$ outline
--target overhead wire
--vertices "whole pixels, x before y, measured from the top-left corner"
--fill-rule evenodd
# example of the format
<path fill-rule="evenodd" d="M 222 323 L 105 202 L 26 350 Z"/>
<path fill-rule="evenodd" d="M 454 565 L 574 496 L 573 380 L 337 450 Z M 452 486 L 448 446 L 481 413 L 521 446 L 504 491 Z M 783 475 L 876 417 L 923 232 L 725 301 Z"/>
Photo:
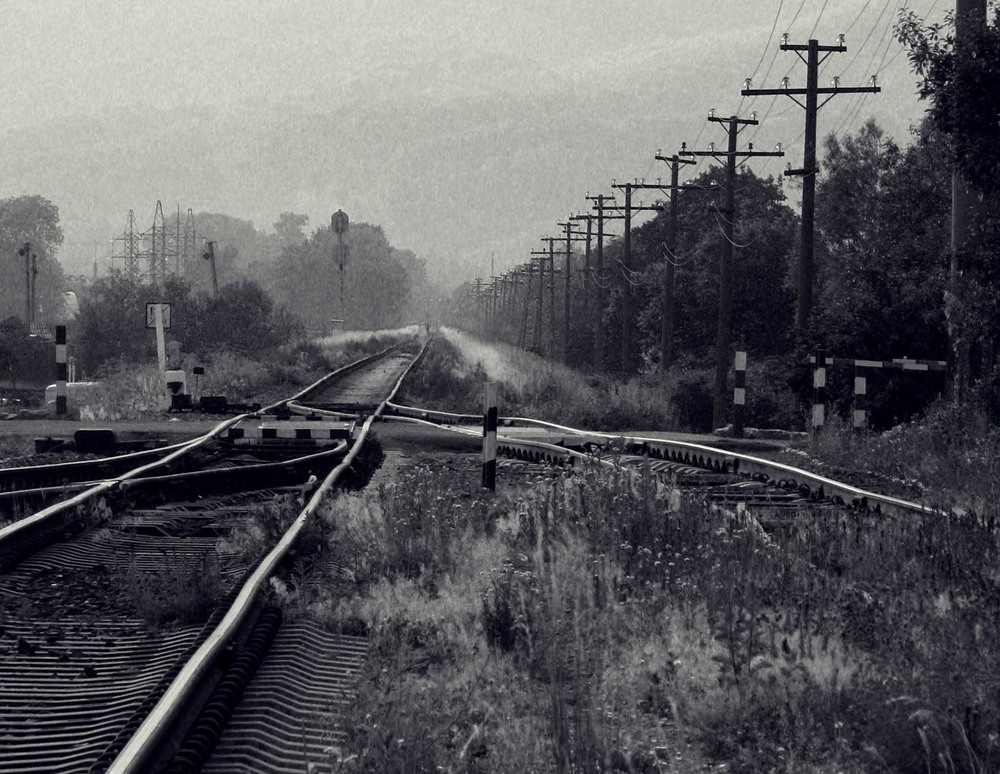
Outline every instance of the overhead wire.
<path fill-rule="evenodd" d="M 751 81 L 753 77 L 755 77 L 766 55 L 775 31 L 777 27 L 777 23 L 783 6 L 784 0 L 780 0 L 769 35 L 757 64 L 750 76 Z M 742 97 L 736 112 L 739 115 L 746 98 Z"/>

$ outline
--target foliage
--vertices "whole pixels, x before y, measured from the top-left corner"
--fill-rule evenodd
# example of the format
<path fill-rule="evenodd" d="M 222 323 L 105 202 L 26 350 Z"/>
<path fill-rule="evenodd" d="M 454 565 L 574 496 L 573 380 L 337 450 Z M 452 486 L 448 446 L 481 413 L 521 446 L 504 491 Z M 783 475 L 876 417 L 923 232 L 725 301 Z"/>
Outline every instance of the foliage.
<path fill-rule="evenodd" d="M 145 305 L 155 295 L 158 300 L 171 304 L 172 326 L 166 334 L 168 338 L 178 341 L 185 351 L 204 353 L 220 349 L 229 349 L 244 356 L 257 356 L 288 342 L 301 333 L 301 326 L 283 309 L 275 308 L 271 300 L 260 287 L 250 281 L 240 281 L 222 286 L 218 296 L 191 292 L 190 286 L 182 279 L 170 275 L 163 288 L 153 291 L 139 279 L 121 272 L 114 272 L 107 277 L 97 280 L 83 297 L 73 332 L 74 351 L 83 373 L 93 374 L 101 365 L 113 360 L 136 362 L 155 359 L 155 336 L 145 326 Z"/>
<path fill-rule="evenodd" d="M 504 344 L 485 343 L 465 334 L 443 327 L 441 337 L 433 339 L 423 361 L 404 381 L 398 402 L 472 414 L 481 412 L 485 381 L 490 378 L 498 383 L 500 413 L 505 416 L 526 416 L 592 429 L 609 430 L 630 427 L 661 428 L 672 423 L 674 407 L 663 395 L 670 395 L 669 381 L 666 387 L 653 376 L 623 384 L 607 379 L 585 377 L 574 370 Z"/>
<path fill-rule="evenodd" d="M 30 332 L 21 318 L 11 316 L 0 322 L 0 373 L 9 378 L 11 389 L 17 389 L 16 374 L 22 367 L 29 355 L 28 337 Z"/>
<path fill-rule="evenodd" d="M 26 195 L 0 200 L 0 269 L 8 280 L 0 288 L 0 319 L 18 315 L 25 323 L 26 275 L 25 258 L 18 255 L 17 251 L 26 241 L 31 243 L 32 252 L 37 256 L 36 297 L 36 315 L 41 324 L 51 324 L 61 316 L 63 304 L 63 274 L 56 253 L 63 240 L 58 207 L 40 195 Z"/>
<path fill-rule="evenodd" d="M 556 478 L 515 494 L 460 499 L 469 479 L 457 483 L 455 471 L 417 470 L 399 482 L 396 494 L 357 501 L 346 514 L 346 546 L 365 545 L 366 567 L 353 598 L 337 604 L 332 617 L 361 616 L 371 633 L 373 647 L 340 756 L 347 770 L 433 770 L 437 767 L 478 771 L 654 770 L 659 750 L 683 755 L 669 731 L 699 740 L 710 758 L 734 771 L 992 771 L 1000 762 L 1000 742 L 996 739 L 999 596 L 993 569 L 1000 551 L 1000 536 L 990 520 L 938 516 L 872 517 L 847 511 L 741 515 L 686 496 L 647 475 L 593 470 Z M 409 548 L 428 539 L 427 564 L 416 566 L 378 537 L 397 525 Z M 416 521 L 434 529 L 408 536 Z M 687 759 L 687 770 L 699 769 L 704 760 Z"/>
<path fill-rule="evenodd" d="M 344 238 L 350 253 L 343 276 L 345 309 L 339 309 L 339 285 L 341 276 L 332 257 L 337 240 L 329 226 L 324 225 L 303 241 L 291 240 L 267 271 L 264 285 L 276 300 L 292 311 L 313 331 L 329 331 L 332 317 L 342 318 L 346 327 L 358 329 L 375 329 L 398 326 L 412 319 L 411 306 L 421 298 L 424 273 L 423 264 L 409 251 L 391 247 L 381 227 L 355 222 Z"/>
<path fill-rule="evenodd" d="M 990 196 L 1000 193 L 1000 155 L 996 141 L 996 116 L 1000 111 L 1000 8 L 994 8 L 992 22 L 956 19 L 954 12 L 949 12 L 945 24 L 927 25 L 915 11 L 901 9 L 896 27 L 897 38 L 908 48 L 912 68 L 920 76 L 919 91 L 921 98 L 931 101 L 929 117 L 938 130 L 950 138 L 957 164 L 969 180 Z M 960 38 L 956 34 L 956 20 L 961 28 Z"/>

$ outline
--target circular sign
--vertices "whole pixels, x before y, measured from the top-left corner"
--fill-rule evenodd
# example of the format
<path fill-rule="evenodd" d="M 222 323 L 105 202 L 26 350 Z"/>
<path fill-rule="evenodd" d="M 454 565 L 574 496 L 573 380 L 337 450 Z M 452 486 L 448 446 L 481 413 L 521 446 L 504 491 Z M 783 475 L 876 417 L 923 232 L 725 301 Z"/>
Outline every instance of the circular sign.
<path fill-rule="evenodd" d="M 349 223 L 348 215 L 342 210 L 338 209 L 331 217 L 331 227 L 334 233 L 338 235 L 341 235 L 347 232 Z"/>

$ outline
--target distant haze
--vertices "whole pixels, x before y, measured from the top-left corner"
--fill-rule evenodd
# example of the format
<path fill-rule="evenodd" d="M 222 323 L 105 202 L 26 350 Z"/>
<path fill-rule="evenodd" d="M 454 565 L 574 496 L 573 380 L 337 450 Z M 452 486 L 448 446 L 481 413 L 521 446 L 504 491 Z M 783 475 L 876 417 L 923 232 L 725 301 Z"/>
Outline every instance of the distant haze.
<path fill-rule="evenodd" d="M 916 80 L 890 34 L 896 3 L 758 0 L 559 0 L 471 3 L 459 0 L 262 2 L 17 2 L 2 5 L 7 51 L 0 87 L 0 196 L 39 193 L 59 206 L 67 239 L 61 256 L 68 271 L 88 272 L 95 253 L 106 270 L 111 238 L 121 233 L 130 207 L 142 229 L 149 228 L 157 198 L 168 213 L 190 208 L 246 218 L 267 230 L 283 210 L 309 214 L 310 230 L 329 221 L 330 212 L 342 207 L 356 220 L 381 224 L 394 246 L 411 249 L 427 261 L 431 276 L 453 283 L 488 271 L 492 253 L 500 270 L 522 261 L 568 214 L 585 208 L 585 192 L 608 192 L 611 178 L 655 177 L 665 173 L 653 154 L 723 140 L 723 132 L 704 121 L 709 107 L 721 115 L 756 110 L 768 120 L 742 136 L 765 148 L 783 141 L 794 166 L 801 164 L 802 110 L 787 98 L 744 100 L 738 95 L 744 78 L 756 71 L 754 86 L 778 86 L 784 74 L 801 86 L 806 67 L 790 51 L 774 55 L 782 32 L 803 43 L 812 31 L 825 44 L 846 30 L 848 53 L 831 55 L 820 77 L 824 84 L 839 73 L 842 85 L 864 85 L 875 71 L 885 92 L 863 100 L 838 95 L 820 114 L 820 133 L 852 131 L 873 114 L 901 143 L 924 110 L 914 96 Z M 779 174 L 785 162 L 754 163 L 758 172 Z M 923 14 L 938 3 L 921 0 L 908 6 Z"/>

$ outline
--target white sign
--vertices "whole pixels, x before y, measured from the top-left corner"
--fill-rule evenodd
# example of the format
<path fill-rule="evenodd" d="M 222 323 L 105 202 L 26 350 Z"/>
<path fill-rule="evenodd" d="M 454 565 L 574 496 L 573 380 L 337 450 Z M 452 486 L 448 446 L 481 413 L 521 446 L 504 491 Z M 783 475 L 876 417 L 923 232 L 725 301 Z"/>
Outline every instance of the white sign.
<path fill-rule="evenodd" d="M 146 302 L 146 323 L 145 327 L 148 329 L 156 329 L 156 307 L 159 306 L 161 310 L 163 328 L 167 329 L 171 328 L 171 305 L 167 303 Z"/>

